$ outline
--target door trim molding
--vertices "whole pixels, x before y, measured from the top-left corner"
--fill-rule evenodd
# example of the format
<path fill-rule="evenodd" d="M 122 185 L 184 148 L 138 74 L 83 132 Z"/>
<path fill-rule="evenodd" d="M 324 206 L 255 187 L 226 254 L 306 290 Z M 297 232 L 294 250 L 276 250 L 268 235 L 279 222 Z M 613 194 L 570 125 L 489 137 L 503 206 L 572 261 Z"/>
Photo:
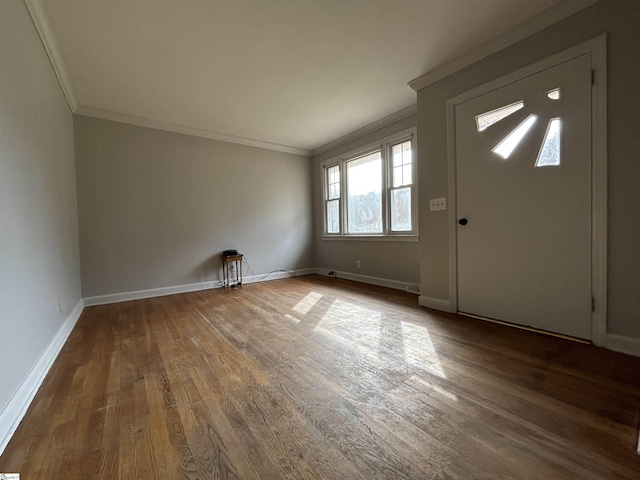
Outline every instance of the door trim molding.
<path fill-rule="evenodd" d="M 606 68 L 607 36 L 603 34 L 592 39 L 451 98 L 446 103 L 449 208 L 448 213 L 449 235 L 449 297 L 452 310 L 458 311 L 457 270 L 457 191 L 455 116 L 455 107 L 459 104 L 585 54 L 590 54 L 594 81 L 592 88 L 592 220 L 592 292 L 594 303 L 591 319 L 591 341 L 597 346 L 605 346 L 607 337 L 607 114 L 607 81 Z"/>
<path fill-rule="evenodd" d="M 429 308 L 441 311 L 452 313 L 457 313 L 457 308 L 451 302 L 447 300 L 430 297 L 424 295 L 420 295 L 418 299 L 418 304 L 422 307 Z"/>

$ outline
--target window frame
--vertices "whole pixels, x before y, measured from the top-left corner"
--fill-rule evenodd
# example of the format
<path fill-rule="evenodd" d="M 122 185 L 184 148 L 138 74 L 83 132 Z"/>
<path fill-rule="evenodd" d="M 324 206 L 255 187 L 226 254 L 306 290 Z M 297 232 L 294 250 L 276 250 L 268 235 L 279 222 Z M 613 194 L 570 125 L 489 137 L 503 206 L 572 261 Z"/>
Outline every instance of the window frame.
<path fill-rule="evenodd" d="M 418 241 L 418 223 L 417 160 L 417 133 L 414 127 L 386 137 L 320 163 L 322 183 L 323 225 L 322 240 L 363 240 L 386 241 Z M 380 151 L 381 163 L 381 191 L 382 233 L 348 233 L 348 200 L 347 196 L 348 184 L 347 163 L 373 153 Z M 406 187 L 410 187 L 411 209 L 411 230 L 401 231 L 391 229 L 391 191 Z M 400 187 L 393 187 L 393 164 L 392 147 L 407 141 L 411 141 L 411 184 Z M 328 217 L 327 208 L 330 201 L 329 194 L 329 169 L 337 166 L 340 178 L 339 213 L 339 233 L 328 233 Z"/>
<path fill-rule="evenodd" d="M 343 183 L 342 172 L 338 163 L 333 163 L 323 167 L 323 204 L 324 202 L 323 211 L 324 225 L 323 232 L 328 235 L 334 235 L 339 234 L 342 230 L 342 187 Z M 338 232 L 328 233 L 328 207 L 330 203 L 336 201 L 338 202 Z M 330 171 L 333 167 L 338 167 L 338 181 L 339 189 L 337 198 L 330 198 L 330 185 L 332 184 L 329 179 Z"/>

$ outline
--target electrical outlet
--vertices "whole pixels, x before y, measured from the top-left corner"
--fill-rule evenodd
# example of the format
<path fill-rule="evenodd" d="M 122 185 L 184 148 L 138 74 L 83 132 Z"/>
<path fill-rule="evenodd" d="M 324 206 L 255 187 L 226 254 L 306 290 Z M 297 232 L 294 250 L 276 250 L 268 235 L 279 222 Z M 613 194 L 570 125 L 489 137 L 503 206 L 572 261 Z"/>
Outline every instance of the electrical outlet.
<path fill-rule="evenodd" d="M 356 260 L 356 268 L 360 268 L 361 267 L 361 263 L 360 260 Z"/>
<path fill-rule="evenodd" d="M 440 198 L 430 199 L 430 211 L 433 211 L 446 210 L 446 200 L 445 196 Z"/>

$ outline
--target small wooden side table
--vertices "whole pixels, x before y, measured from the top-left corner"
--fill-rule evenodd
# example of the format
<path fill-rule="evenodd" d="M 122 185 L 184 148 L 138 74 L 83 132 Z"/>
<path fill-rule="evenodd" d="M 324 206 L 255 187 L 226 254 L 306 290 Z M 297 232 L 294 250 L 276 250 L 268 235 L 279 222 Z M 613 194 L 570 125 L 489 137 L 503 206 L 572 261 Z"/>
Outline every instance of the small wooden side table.
<path fill-rule="evenodd" d="M 221 255 L 220 257 L 222 262 L 224 287 L 228 288 L 242 285 L 242 268 L 243 254 L 237 254 L 235 255 Z M 235 267 L 235 283 L 231 286 L 230 279 L 230 264 Z"/>

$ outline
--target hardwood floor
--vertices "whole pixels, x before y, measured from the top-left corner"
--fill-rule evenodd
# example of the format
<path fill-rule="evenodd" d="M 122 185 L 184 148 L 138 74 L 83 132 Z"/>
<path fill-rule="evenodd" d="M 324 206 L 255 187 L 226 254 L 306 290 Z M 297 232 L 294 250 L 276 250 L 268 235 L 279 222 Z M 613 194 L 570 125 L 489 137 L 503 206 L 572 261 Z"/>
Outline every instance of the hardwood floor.
<path fill-rule="evenodd" d="M 635 451 L 638 439 L 640 395 L 640 359 L 577 343 L 417 307 L 416 296 L 393 290 L 314 275 L 247 285 L 227 292 L 220 289 L 86 308 L 20 426 L 0 460 L 0 472 L 20 472 L 23 479 L 115 479 L 232 478 L 244 479 L 321 478 L 325 479 L 434 478 L 570 479 L 640 478 L 640 458 Z"/>

